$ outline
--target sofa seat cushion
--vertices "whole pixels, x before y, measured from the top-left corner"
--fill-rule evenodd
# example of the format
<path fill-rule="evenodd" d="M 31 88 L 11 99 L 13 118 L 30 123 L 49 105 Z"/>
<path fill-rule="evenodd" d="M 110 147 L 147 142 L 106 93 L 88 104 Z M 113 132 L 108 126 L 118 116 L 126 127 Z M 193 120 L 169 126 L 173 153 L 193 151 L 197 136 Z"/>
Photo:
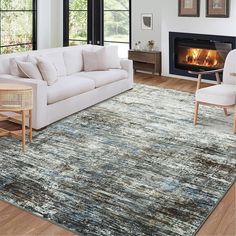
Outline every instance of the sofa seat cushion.
<path fill-rule="evenodd" d="M 229 106 L 234 105 L 236 102 L 236 86 L 232 85 L 224 84 L 220 84 L 222 85 L 217 85 L 205 88 L 199 89 L 196 93 L 196 101 L 204 103 L 215 104 L 213 105 Z"/>
<path fill-rule="evenodd" d="M 117 69 L 111 69 L 107 71 L 97 71 L 87 72 L 83 72 L 76 74 L 91 79 L 95 82 L 96 88 L 98 88 L 111 83 L 128 78 L 128 74 L 125 70 Z"/>
<path fill-rule="evenodd" d="M 95 84 L 93 80 L 86 78 L 75 76 L 69 76 L 61 78 L 57 81 L 58 82 L 49 87 L 48 85 L 47 92 L 47 98 L 48 104 L 52 104 L 69 98 L 89 91 L 95 89 Z"/>

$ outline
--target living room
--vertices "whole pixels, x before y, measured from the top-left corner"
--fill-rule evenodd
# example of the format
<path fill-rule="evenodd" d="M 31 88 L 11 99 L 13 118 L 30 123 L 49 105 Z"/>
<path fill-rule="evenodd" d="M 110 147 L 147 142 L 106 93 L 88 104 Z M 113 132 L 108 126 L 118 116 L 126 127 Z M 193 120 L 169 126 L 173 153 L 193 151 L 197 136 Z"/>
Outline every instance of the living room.
<path fill-rule="evenodd" d="M 1 0 L 0 5 L 0 38 L 0 113 L 0 235 L 152 235 L 168 235 L 227 236 L 236 235 L 236 59 L 236 2 L 232 0 L 138 0 L 10 0 Z"/>

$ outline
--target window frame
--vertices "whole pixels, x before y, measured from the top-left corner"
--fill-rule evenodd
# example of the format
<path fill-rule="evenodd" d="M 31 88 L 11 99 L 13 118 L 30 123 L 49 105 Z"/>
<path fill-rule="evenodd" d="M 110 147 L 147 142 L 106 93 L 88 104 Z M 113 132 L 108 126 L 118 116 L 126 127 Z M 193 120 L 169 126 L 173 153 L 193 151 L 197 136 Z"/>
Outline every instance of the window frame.
<path fill-rule="evenodd" d="M 104 38 L 104 29 L 103 31 L 103 46 L 105 42 L 106 43 L 114 43 L 125 44 L 129 44 L 129 47 L 131 50 L 132 46 L 132 9 L 131 11 L 132 7 L 132 0 L 129 0 L 129 9 L 127 10 L 119 10 L 113 9 L 115 10 L 108 9 L 110 10 L 105 10 L 105 7 L 103 11 L 104 12 L 128 12 L 129 14 L 129 42 L 112 41 L 105 41 Z M 106 21 L 103 21 L 103 25 L 105 22 Z M 104 28 L 104 26 L 102 27 Z"/>
<path fill-rule="evenodd" d="M 70 40 L 69 33 L 69 25 L 70 13 L 71 11 L 80 12 L 87 12 L 88 15 L 89 8 L 89 4 L 87 4 L 87 10 L 70 10 L 69 1 L 70 0 L 63 0 L 63 46 L 69 46 L 69 42 L 71 41 L 80 42 L 87 42 L 88 44 L 88 38 L 87 36 L 87 40 L 71 39 Z M 88 18 L 87 21 L 87 33 L 89 32 L 88 25 Z"/>
<path fill-rule="evenodd" d="M 92 0 L 88 0 L 88 6 L 87 13 L 88 11 L 87 28 L 87 44 L 105 45 L 104 44 L 104 42 L 108 42 L 109 41 L 104 41 L 104 12 L 106 11 L 104 8 L 104 2 L 103 0 L 97 1 Z M 69 36 L 69 16 L 71 9 L 70 11 L 69 4 L 69 0 L 63 0 L 63 45 L 65 46 L 69 46 L 69 42 L 71 41 L 75 41 L 82 42 L 83 40 L 70 39 Z M 129 0 L 129 10 L 121 10 L 129 12 L 129 42 L 125 43 L 124 41 L 124 45 L 129 43 L 129 48 L 132 48 L 132 0 Z M 89 12 L 91 13 L 92 11 L 92 16 L 89 17 Z M 110 43 L 119 43 L 121 42 L 117 42 L 114 41 Z M 95 26 L 94 28 L 93 30 L 93 26 Z"/>
<path fill-rule="evenodd" d="M 31 45 L 32 45 L 32 50 L 37 50 L 37 0 L 32 0 L 32 9 L 30 10 L 13 10 L 15 9 L 8 10 L 6 9 L 2 10 L 0 4 L 0 54 L 2 54 L 2 48 L 12 47 L 16 46 Z M 3 12 L 31 12 L 32 14 L 32 39 L 30 43 L 24 42 L 26 43 L 19 43 L 6 45 L 2 45 L 2 43 L 1 36 L 2 38 L 1 31 L 1 23 L 2 19 L 1 17 Z M 0 2 L 1 4 L 1 0 Z"/>

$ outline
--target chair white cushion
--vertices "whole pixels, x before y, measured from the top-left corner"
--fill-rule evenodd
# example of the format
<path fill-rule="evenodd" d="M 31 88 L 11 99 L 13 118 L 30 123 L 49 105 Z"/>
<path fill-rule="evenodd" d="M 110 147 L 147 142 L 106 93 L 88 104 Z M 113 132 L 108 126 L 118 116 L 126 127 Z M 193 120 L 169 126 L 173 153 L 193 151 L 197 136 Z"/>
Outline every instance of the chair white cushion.
<path fill-rule="evenodd" d="M 46 54 L 42 56 L 44 58 L 51 62 L 54 66 L 56 70 L 57 74 L 58 77 L 65 76 L 67 75 L 65 74 L 67 74 L 65 65 L 63 56 L 63 52 L 53 52 L 55 53 Z"/>
<path fill-rule="evenodd" d="M 48 104 L 52 104 L 66 99 L 75 96 L 89 91 L 95 89 L 95 85 L 94 81 L 87 78 L 77 77 L 79 76 L 71 76 L 66 77 L 58 79 L 58 82 L 51 86 L 48 86 L 47 91 L 47 98 Z"/>
<path fill-rule="evenodd" d="M 235 85 L 221 84 L 222 85 L 217 85 L 205 88 L 199 89 L 196 93 L 196 101 L 210 104 L 222 106 L 230 106 L 235 104 L 236 102 L 236 87 Z"/>
<path fill-rule="evenodd" d="M 83 70 L 83 65 L 82 50 L 81 50 L 76 47 L 71 47 L 73 48 L 68 49 L 63 53 L 64 59 L 67 75 L 70 75 L 79 72 Z"/>
<path fill-rule="evenodd" d="M 93 52 L 91 51 L 83 50 L 83 55 L 84 71 L 88 72 L 93 71 L 103 71 L 108 70 L 106 58 L 106 50 L 103 46 L 102 48 L 98 50 Z"/>
<path fill-rule="evenodd" d="M 57 72 L 55 68 L 51 62 L 46 59 L 42 58 L 43 57 L 38 57 L 37 59 L 38 63 L 37 64 L 40 72 L 43 78 L 47 83 L 49 87 L 50 86 L 52 85 L 58 80 L 57 73 Z"/>
<path fill-rule="evenodd" d="M 128 78 L 128 74 L 127 71 L 119 69 L 111 69 L 107 71 L 101 71 L 85 72 L 77 73 L 81 76 L 86 77 L 93 80 L 95 82 L 96 88 L 98 88 L 111 83 Z"/>
<path fill-rule="evenodd" d="M 28 78 L 30 78 L 38 80 L 43 80 L 42 76 L 40 72 L 36 63 L 30 62 L 23 62 L 17 61 L 17 64 L 21 70 L 25 75 L 27 75 Z"/>
<path fill-rule="evenodd" d="M 233 76 L 230 74 L 235 73 L 236 73 L 236 51 L 235 49 L 231 51 L 230 51 L 228 55 L 227 56 L 224 67 L 223 77 L 223 81 L 225 84 L 229 84 L 236 85 L 236 76 Z"/>

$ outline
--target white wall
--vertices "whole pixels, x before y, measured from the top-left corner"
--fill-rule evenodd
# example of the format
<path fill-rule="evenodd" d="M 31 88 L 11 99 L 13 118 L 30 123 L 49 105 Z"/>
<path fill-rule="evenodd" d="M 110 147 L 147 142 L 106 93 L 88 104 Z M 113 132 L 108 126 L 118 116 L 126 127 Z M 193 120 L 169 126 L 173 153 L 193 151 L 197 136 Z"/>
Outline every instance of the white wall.
<path fill-rule="evenodd" d="M 162 63 L 163 75 L 169 76 L 169 31 L 208 34 L 236 36 L 236 0 L 231 0 L 231 5 L 230 18 L 205 18 L 205 8 L 206 10 L 205 0 L 201 0 L 201 12 L 200 17 L 178 17 L 178 1 L 168 0 L 153 0 L 137 1 L 133 0 L 133 20 L 132 26 L 133 24 L 133 43 L 141 39 L 146 41 L 152 39 L 156 41 L 158 45 L 161 45 L 162 57 Z M 141 31 L 141 26 L 137 26 L 138 19 L 141 18 L 140 13 L 145 13 L 148 11 L 149 13 L 153 13 L 155 22 L 154 25 L 154 30 L 151 32 Z"/>
<path fill-rule="evenodd" d="M 156 43 L 159 49 L 161 49 L 161 10 L 162 2 L 167 1 L 165 0 L 132 0 L 132 45 L 134 46 L 136 42 L 141 41 L 143 47 L 145 47 L 148 41 L 153 39 Z M 141 27 L 141 15 L 144 13 L 152 13 L 153 15 L 153 30 L 142 30 Z"/>
<path fill-rule="evenodd" d="M 51 47 L 62 47 L 63 45 L 63 0 L 50 0 L 52 1 L 51 12 Z"/>
<path fill-rule="evenodd" d="M 51 0 L 38 0 L 38 6 L 37 13 L 38 11 L 38 16 L 37 21 L 38 19 L 37 26 L 38 30 L 37 35 L 38 49 L 50 48 L 51 46 Z"/>
<path fill-rule="evenodd" d="M 56 47 L 62 47 L 63 45 L 63 0 L 38 0 L 38 36 L 37 34 L 38 40 L 38 49 L 42 49 Z"/>

